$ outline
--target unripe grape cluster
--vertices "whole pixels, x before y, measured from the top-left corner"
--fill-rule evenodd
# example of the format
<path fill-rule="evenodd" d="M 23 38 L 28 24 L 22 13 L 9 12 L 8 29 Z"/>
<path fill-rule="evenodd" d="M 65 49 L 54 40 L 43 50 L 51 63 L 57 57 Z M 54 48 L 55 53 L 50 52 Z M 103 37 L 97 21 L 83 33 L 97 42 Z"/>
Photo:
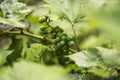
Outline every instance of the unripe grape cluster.
<path fill-rule="evenodd" d="M 68 49 L 74 46 L 74 42 L 72 38 L 72 36 L 67 36 L 66 34 L 62 33 L 57 33 L 57 35 L 55 39 L 53 40 L 53 44 L 54 43 L 56 47 L 54 48 L 57 50 L 63 50 Z"/>
<path fill-rule="evenodd" d="M 73 37 L 71 36 L 67 36 L 69 35 L 65 34 L 63 29 L 58 26 L 53 27 L 49 25 L 49 23 L 50 19 L 48 17 L 44 16 L 45 17 L 41 17 L 39 21 L 39 22 L 43 24 L 43 25 L 40 26 L 41 33 L 47 36 L 47 37 L 52 39 L 52 44 L 54 44 L 55 50 L 58 50 L 56 51 L 61 50 L 65 50 L 70 48 L 74 46 L 75 42 L 74 44 Z"/>
<path fill-rule="evenodd" d="M 51 39 L 50 47 L 52 44 L 52 49 L 54 50 L 53 54 L 56 56 L 59 63 L 60 64 L 65 66 L 66 68 L 69 64 L 73 64 L 73 61 L 70 60 L 66 57 L 65 56 L 73 53 L 73 52 L 69 50 L 75 45 L 73 38 L 73 36 L 65 34 L 64 30 L 60 27 L 58 26 L 56 26 L 54 27 L 49 24 L 50 20 L 49 17 L 41 17 L 40 20 L 41 25 L 40 28 L 41 34 L 47 37 L 47 38 Z"/>

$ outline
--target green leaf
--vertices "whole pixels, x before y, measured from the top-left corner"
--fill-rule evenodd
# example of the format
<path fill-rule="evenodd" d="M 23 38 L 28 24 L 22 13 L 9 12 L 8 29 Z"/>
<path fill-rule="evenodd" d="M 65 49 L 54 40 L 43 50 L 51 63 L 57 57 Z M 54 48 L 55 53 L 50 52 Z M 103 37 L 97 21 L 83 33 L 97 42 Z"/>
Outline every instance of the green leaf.
<path fill-rule="evenodd" d="M 101 55 L 97 52 L 99 51 L 95 49 L 92 49 L 88 50 L 76 53 L 69 56 L 69 58 L 76 62 L 76 63 L 78 66 L 87 68 L 92 67 L 98 66 L 101 62 Z"/>
<path fill-rule="evenodd" d="M 89 73 L 90 72 L 91 72 L 95 74 L 103 77 L 107 77 L 110 76 L 112 71 L 114 71 L 114 69 L 119 67 L 120 65 L 120 54 L 116 51 L 118 50 L 104 48 L 100 47 L 98 47 L 94 49 L 90 49 L 80 52 L 67 56 L 74 61 L 75 61 L 76 65 L 81 68 L 87 68 Z"/>
<path fill-rule="evenodd" d="M 23 58 L 29 61 L 34 61 L 39 63 L 43 63 L 49 65 L 58 63 L 58 61 L 57 57 L 54 52 L 53 50 L 52 52 L 52 49 L 45 45 L 36 43 L 33 43 L 29 45 L 31 46 L 24 51 L 26 53 L 23 53 Z"/>
<path fill-rule="evenodd" d="M 7 56 L 11 54 L 12 52 L 13 51 L 4 50 L 0 50 L 0 66 L 2 66 L 6 61 Z"/>
<path fill-rule="evenodd" d="M 11 63 L 15 61 L 19 58 L 21 57 L 21 55 L 23 48 L 23 39 L 21 38 L 12 37 L 12 42 L 9 48 L 7 49 L 9 50 L 13 50 L 13 52 L 9 55 L 7 57 L 7 62 L 11 64 Z"/>
<path fill-rule="evenodd" d="M 70 80 L 101 80 L 101 78 L 97 76 L 90 74 L 68 74 L 68 77 L 70 77 Z"/>
<path fill-rule="evenodd" d="M 68 80 L 65 76 L 66 73 L 64 69 L 60 67 L 56 67 L 56 66 L 49 67 L 35 63 L 31 62 L 22 61 L 20 62 L 14 63 L 13 67 L 12 68 L 8 67 L 4 67 L 3 69 L 0 69 L 0 80 Z"/>
<path fill-rule="evenodd" d="M 44 6 L 48 7 L 50 10 L 50 11 L 60 16 L 65 19 L 69 22 L 75 23 L 74 22 L 76 23 L 79 22 L 83 21 L 82 20 L 85 16 L 83 15 L 88 14 L 89 11 L 92 11 L 102 5 L 106 0 L 99 1 L 99 0 L 96 1 L 92 0 L 55 0 L 57 1 L 51 0 L 42 0 L 46 2 L 45 3 L 49 4 Z M 56 4 L 53 4 L 54 3 Z"/>
<path fill-rule="evenodd" d="M 31 44 L 30 43 L 30 48 L 27 48 L 24 54 L 24 58 L 31 61 L 39 61 L 42 56 L 43 58 L 43 54 L 44 56 L 46 51 L 47 51 L 48 47 L 41 44 L 35 43 Z"/>
<path fill-rule="evenodd" d="M 87 70 L 87 71 L 91 73 L 93 73 L 99 76 L 105 77 L 109 77 L 110 76 L 110 72 L 108 72 L 105 68 L 101 68 L 93 67 Z"/>
<path fill-rule="evenodd" d="M 31 15 L 27 17 L 27 21 L 28 20 L 34 23 L 38 24 L 39 22 L 39 16 L 37 15 Z"/>
<path fill-rule="evenodd" d="M 2 11 L 3 15 L 4 16 L 0 18 L 0 22 L 4 24 L 6 24 L 17 27 L 25 27 L 25 21 L 24 20 L 27 15 L 31 12 L 31 9 L 24 4 L 19 2 L 16 1 L 18 0 L 5 0 L 1 3 L 0 7 Z"/>
<path fill-rule="evenodd" d="M 118 51 L 114 49 L 110 49 L 98 47 L 97 48 L 99 51 L 104 62 L 103 64 L 108 68 L 115 68 L 120 66 L 120 55 Z"/>

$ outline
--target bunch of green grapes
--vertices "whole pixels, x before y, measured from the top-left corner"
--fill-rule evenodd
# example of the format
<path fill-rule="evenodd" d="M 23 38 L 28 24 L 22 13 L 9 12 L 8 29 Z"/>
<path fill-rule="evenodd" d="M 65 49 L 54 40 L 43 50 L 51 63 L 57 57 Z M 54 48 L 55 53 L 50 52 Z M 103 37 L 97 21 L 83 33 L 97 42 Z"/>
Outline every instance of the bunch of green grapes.
<path fill-rule="evenodd" d="M 64 30 L 60 27 L 58 26 L 52 27 L 54 26 L 49 25 L 50 20 L 49 17 L 45 16 L 43 17 L 41 17 L 39 22 L 41 23 L 40 30 L 41 30 L 41 34 L 46 36 L 48 36 L 46 37 L 51 39 L 51 44 L 54 50 L 54 52 L 58 60 L 59 64 L 63 65 L 64 66 L 68 69 L 71 69 L 72 71 L 73 67 L 71 67 L 71 65 L 74 66 L 74 62 L 70 60 L 70 59 L 65 56 L 74 53 L 70 50 L 73 46 L 74 48 L 75 42 L 74 44 L 73 36 L 65 34 Z"/>
<path fill-rule="evenodd" d="M 74 46 L 75 42 L 74 44 L 73 37 L 71 36 L 67 36 L 69 35 L 65 34 L 63 29 L 58 26 L 53 27 L 49 25 L 50 20 L 49 17 L 45 16 L 43 18 L 42 16 L 39 20 L 39 22 L 43 25 L 40 26 L 41 34 L 42 34 L 46 36 L 51 39 L 52 39 L 52 44 L 54 44 L 55 50 L 59 51 L 57 50 L 65 51 L 63 50 L 68 49 Z"/>
<path fill-rule="evenodd" d="M 58 50 L 63 50 L 68 49 L 74 46 L 74 42 L 72 36 L 69 36 L 64 33 L 57 33 L 57 35 L 55 39 L 54 38 L 53 42 L 56 46 L 55 49 Z"/>

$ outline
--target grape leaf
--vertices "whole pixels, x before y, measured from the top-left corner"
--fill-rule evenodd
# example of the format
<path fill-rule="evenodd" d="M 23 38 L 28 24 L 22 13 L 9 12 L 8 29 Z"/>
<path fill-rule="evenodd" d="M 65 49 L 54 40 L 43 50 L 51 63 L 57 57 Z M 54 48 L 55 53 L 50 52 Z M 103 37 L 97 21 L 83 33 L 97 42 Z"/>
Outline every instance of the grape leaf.
<path fill-rule="evenodd" d="M 60 67 L 56 67 L 56 66 L 49 67 L 39 64 L 31 62 L 23 61 L 15 63 L 14 64 L 12 68 L 8 67 L 4 67 L 3 69 L 0 69 L 1 70 L 0 73 L 0 80 L 68 80 L 65 76 L 66 73 L 64 69 Z"/>
<path fill-rule="evenodd" d="M 72 73 L 68 74 L 68 77 L 70 77 L 70 80 L 101 80 L 101 78 L 97 76 L 90 74 L 75 74 Z"/>
<path fill-rule="evenodd" d="M 48 4 L 49 5 L 44 5 L 50 9 L 50 11 L 60 16 L 70 22 L 75 22 L 73 23 L 81 22 L 81 19 L 83 19 L 83 17 L 86 17 L 82 15 L 85 15 L 87 13 L 88 15 L 88 12 L 93 10 L 96 9 L 103 4 L 106 0 L 98 1 L 100 0 L 95 1 L 97 0 L 55 0 L 57 1 L 51 0 L 43 0 L 44 2 Z"/>
<path fill-rule="evenodd" d="M 39 61 L 40 58 L 44 55 L 46 55 L 44 53 L 46 52 L 48 47 L 41 44 L 33 43 L 35 44 L 30 44 L 30 48 L 27 48 L 24 54 L 24 58 L 31 61 Z"/>
<path fill-rule="evenodd" d="M 7 57 L 7 62 L 11 64 L 11 63 L 15 61 L 19 58 L 21 57 L 21 55 L 23 48 L 23 39 L 21 38 L 12 37 L 12 42 L 8 49 L 9 50 L 13 50 L 13 52 L 9 55 Z"/>
<path fill-rule="evenodd" d="M 119 67 L 120 65 L 120 54 L 116 51 L 118 50 L 104 48 L 100 47 L 98 47 L 94 49 L 91 49 L 80 52 L 67 56 L 74 61 L 75 61 L 76 65 L 80 67 L 81 68 L 88 68 L 88 71 L 100 76 L 106 77 L 110 76 L 111 72 L 115 70 L 114 69 Z M 100 74 L 99 72 L 100 70 Z M 105 72 L 107 73 L 104 73 Z"/>
<path fill-rule="evenodd" d="M 101 55 L 104 62 L 104 65 L 108 68 L 115 68 L 120 66 L 120 57 L 119 59 L 120 55 L 119 52 L 117 50 L 113 49 L 110 49 L 98 47 L 97 48 L 99 51 Z"/>
<path fill-rule="evenodd" d="M 2 66 L 6 61 L 6 57 L 12 53 L 12 51 L 4 50 L 0 50 L 0 66 Z"/>
<path fill-rule="evenodd" d="M 86 68 L 98 66 L 101 62 L 101 55 L 97 52 L 99 51 L 95 49 L 91 49 L 89 50 L 88 50 L 76 53 L 69 56 L 69 58 L 70 58 L 75 61 L 78 66 L 82 67 L 86 67 Z"/>
<path fill-rule="evenodd" d="M 29 61 L 33 61 L 46 64 L 48 65 L 51 64 L 49 65 L 57 63 L 59 62 L 57 62 L 58 60 L 56 56 L 52 50 L 52 49 L 45 45 L 36 43 L 33 43 L 29 45 L 31 46 L 24 51 L 26 53 L 23 53 L 23 58 Z"/>
<path fill-rule="evenodd" d="M 2 11 L 3 15 L 3 17 L 0 17 L 0 21 L 1 23 L 6 24 L 17 27 L 25 27 L 25 21 L 24 20 L 27 15 L 31 12 L 31 9 L 24 4 L 19 2 L 16 0 L 5 0 L 1 3 L 0 7 Z"/>
<path fill-rule="evenodd" d="M 107 69 L 103 67 L 99 68 L 100 67 L 91 67 L 93 68 L 89 68 L 87 71 L 91 73 L 95 73 L 93 74 L 104 77 L 109 77 L 111 75 L 109 71 L 105 70 Z"/>

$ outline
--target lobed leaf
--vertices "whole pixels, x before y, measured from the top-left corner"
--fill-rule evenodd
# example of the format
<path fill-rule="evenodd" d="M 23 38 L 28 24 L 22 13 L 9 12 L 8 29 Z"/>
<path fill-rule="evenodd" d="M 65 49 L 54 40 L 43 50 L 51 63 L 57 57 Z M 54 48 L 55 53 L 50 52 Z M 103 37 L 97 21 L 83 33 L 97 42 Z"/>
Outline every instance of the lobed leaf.
<path fill-rule="evenodd" d="M 89 73 L 90 72 L 91 72 L 95 74 L 103 77 L 107 77 L 111 75 L 112 71 L 114 71 L 114 69 L 119 67 L 120 65 L 120 55 L 117 51 L 113 49 L 109 49 L 100 47 L 98 47 L 94 49 L 90 49 L 80 52 L 67 56 L 74 61 L 75 61 L 76 65 L 81 68 L 87 68 Z"/>
<path fill-rule="evenodd" d="M 25 4 L 21 3 L 16 0 L 4 0 L 0 5 L 0 9 L 2 10 L 3 16 L 4 17 L 0 17 L 0 22 L 4 24 L 6 24 L 17 27 L 25 27 L 25 21 L 24 20 L 27 15 L 31 12 L 31 9 L 27 6 Z"/>
<path fill-rule="evenodd" d="M 78 66 L 87 68 L 91 67 L 95 67 L 99 65 L 102 61 L 101 60 L 101 55 L 97 52 L 99 51 L 95 49 L 92 49 L 88 50 L 76 53 L 68 56 L 68 57 L 74 61 L 75 61 Z M 96 53 L 97 53 L 97 54 L 96 55 Z"/>
<path fill-rule="evenodd" d="M 96 9 L 103 4 L 106 0 L 98 1 L 100 0 L 95 1 L 97 0 L 55 0 L 57 1 L 51 0 L 44 0 L 44 2 L 48 4 L 46 7 L 49 7 L 50 11 L 60 16 L 65 19 L 69 22 L 75 23 L 80 22 L 81 22 L 81 20 L 85 17 L 86 13 L 87 15 L 89 11 L 92 11 Z"/>
<path fill-rule="evenodd" d="M 43 54 L 46 52 L 48 47 L 41 44 L 33 43 L 35 44 L 31 44 L 30 47 L 31 48 L 27 48 L 24 54 L 24 58 L 30 61 L 40 61 L 41 57 L 44 57 L 42 56 L 46 54 Z"/>

